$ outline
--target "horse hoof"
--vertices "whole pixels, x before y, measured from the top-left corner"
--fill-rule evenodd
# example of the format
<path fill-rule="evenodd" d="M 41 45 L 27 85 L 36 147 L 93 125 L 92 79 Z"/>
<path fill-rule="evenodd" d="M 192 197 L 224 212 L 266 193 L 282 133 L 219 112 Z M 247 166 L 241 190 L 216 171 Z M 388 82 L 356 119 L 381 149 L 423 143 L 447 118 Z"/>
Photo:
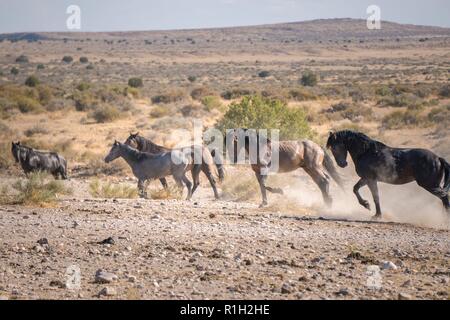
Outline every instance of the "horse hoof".
<path fill-rule="evenodd" d="M 262 208 L 267 206 L 269 204 L 266 202 L 262 202 L 259 206 L 259 208 Z"/>
<path fill-rule="evenodd" d="M 371 220 L 374 221 L 380 221 L 381 219 L 381 215 L 375 215 L 373 216 L 372 216 Z"/>
<path fill-rule="evenodd" d="M 370 210 L 370 205 L 368 201 L 363 201 L 361 204 L 362 206 L 368 210 Z"/>

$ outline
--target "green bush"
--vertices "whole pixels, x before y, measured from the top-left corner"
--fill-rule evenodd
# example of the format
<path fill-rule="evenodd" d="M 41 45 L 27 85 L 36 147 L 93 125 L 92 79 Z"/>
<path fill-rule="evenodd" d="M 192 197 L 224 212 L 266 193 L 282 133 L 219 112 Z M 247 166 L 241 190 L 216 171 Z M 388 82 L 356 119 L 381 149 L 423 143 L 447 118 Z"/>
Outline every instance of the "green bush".
<path fill-rule="evenodd" d="M 446 98 L 450 97 L 450 85 L 444 85 L 439 91 L 439 95 L 442 97 Z"/>
<path fill-rule="evenodd" d="M 64 56 L 62 59 L 62 61 L 66 63 L 70 63 L 73 62 L 73 57 L 71 56 Z"/>
<path fill-rule="evenodd" d="M 12 67 L 10 71 L 11 73 L 11 74 L 15 75 L 19 74 L 19 69 L 15 67 Z"/>
<path fill-rule="evenodd" d="M 263 129 L 280 129 L 280 139 L 286 140 L 291 139 L 309 138 L 313 137 L 313 133 L 307 121 L 307 116 L 304 110 L 296 108 L 290 108 L 284 103 L 278 100 L 264 98 L 260 96 L 248 96 L 243 98 L 241 102 L 235 102 L 231 104 L 228 110 L 223 117 L 217 124 L 217 128 L 221 130 L 225 133 L 227 129 L 240 128 Z"/>
<path fill-rule="evenodd" d="M 255 92 L 251 90 L 247 89 L 238 88 L 234 88 L 226 91 L 221 94 L 222 98 L 229 100 L 235 99 L 254 94 Z"/>
<path fill-rule="evenodd" d="M 191 83 L 196 81 L 197 79 L 197 77 L 192 75 L 190 76 L 188 76 L 188 81 L 191 82 Z"/>
<path fill-rule="evenodd" d="M 99 107 L 92 111 L 89 115 L 89 117 L 93 118 L 98 123 L 102 123 L 111 122 L 120 118 L 120 113 L 119 109 L 113 106 L 108 105 L 104 105 Z"/>
<path fill-rule="evenodd" d="M 215 96 L 205 96 L 204 98 L 203 96 L 202 103 L 203 105 L 207 111 L 211 111 L 215 109 L 220 110 L 222 109 L 223 105 L 219 97 Z"/>
<path fill-rule="evenodd" d="M 41 70 L 45 69 L 45 68 L 44 64 L 38 64 L 37 66 L 37 70 Z"/>
<path fill-rule="evenodd" d="M 88 63 L 89 61 L 87 57 L 80 57 L 79 62 L 85 64 L 83 63 Z"/>
<path fill-rule="evenodd" d="M 143 80 L 140 78 L 136 78 L 136 77 L 134 78 L 130 78 L 128 81 L 128 86 L 133 87 L 131 88 L 136 88 L 143 87 Z"/>
<path fill-rule="evenodd" d="M 309 70 L 308 70 L 304 72 L 300 80 L 300 83 L 304 86 L 313 86 L 317 85 L 318 81 L 318 78 L 316 74 Z"/>
<path fill-rule="evenodd" d="M 89 83 L 85 82 L 82 82 L 77 85 L 76 89 L 80 91 L 85 91 L 89 89 L 90 89 L 91 85 Z"/>
<path fill-rule="evenodd" d="M 29 87 L 36 87 L 40 82 L 38 78 L 34 75 L 32 75 L 28 77 L 25 82 L 25 85 Z"/>

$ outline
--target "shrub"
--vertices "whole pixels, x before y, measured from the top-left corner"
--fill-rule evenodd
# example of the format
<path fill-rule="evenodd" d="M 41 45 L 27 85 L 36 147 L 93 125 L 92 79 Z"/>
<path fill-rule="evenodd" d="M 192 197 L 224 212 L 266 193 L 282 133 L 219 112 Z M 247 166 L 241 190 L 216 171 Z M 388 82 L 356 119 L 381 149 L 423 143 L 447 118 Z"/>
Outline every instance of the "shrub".
<path fill-rule="evenodd" d="M 89 87 L 91 87 L 89 83 L 85 82 L 82 82 L 77 85 L 76 89 L 80 91 L 85 91 L 89 89 L 91 88 Z"/>
<path fill-rule="evenodd" d="M 267 71 L 263 70 L 265 71 L 260 71 L 258 74 L 259 77 L 263 78 L 268 77 L 270 76 L 270 72 L 268 71 Z"/>
<path fill-rule="evenodd" d="M 444 125 L 449 126 L 450 124 L 450 105 L 446 105 L 448 106 L 444 106 L 432 109 L 428 115 L 428 120 L 433 123 L 436 124 Z"/>
<path fill-rule="evenodd" d="M 110 183 L 112 182 L 101 183 L 97 178 L 91 181 L 89 187 L 89 191 L 92 197 L 97 198 L 117 198 L 122 199 L 133 198 L 137 198 L 138 194 L 138 190 L 134 187 L 128 185 L 122 184 Z"/>
<path fill-rule="evenodd" d="M 19 69 L 15 67 L 12 67 L 10 71 L 11 73 L 11 74 L 15 75 L 19 74 Z"/>
<path fill-rule="evenodd" d="M 446 98 L 450 97 L 450 85 L 444 85 L 439 91 L 439 95 L 442 97 Z"/>
<path fill-rule="evenodd" d="M 37 66 L 37 70 L 41 70 L 45 69 L 45 68 L 44 64 L 38 64 Z"/>
<path fill-rule="evenodd" d="M 150 116 L 154 118 L 160 118 L 166 116 L 170 114 L 170 110 L 167 108 L 159 106 L 157 106 L 153 108 L 150 113 Z"/>
<path fill-rule="evenodd" d="M 231 89 L 224 92 L 223 92 L 221 96 L 225 99 L 228 100 L 240 98 L 244 96 L 248 96 L 249 95 L 254 94 L 254 91 L 248 89 L 234 88 L 236 89 Z"/>
<path fill-rule="evenodd" d="M 313 133 L 307 121 L 305 112 L 301 109 L 290 108 L 284 103 L 275 99 L 269 99 L 258 96 L 249 96 L 244 98 L 240 103 L 232 103 L 222 119 L 217 123 L 217 127 L 224 132 L 228 129 L 237 128 L 268 129 L 280 129 L 280 139 L 288 139 L 311 138 Z"/>
<path fill-rule="evenodd" d="M 300 83 L 304 86 L 313 86 L 317 85 L 318 79 L 316 74 L 309 70 L 308 70 L 304 72 L 300 80 Z"/>
<path fill-rule="evenodd" d="M 171 90 L 163 94 L 157 95 L 151 98 L 152 102 L 152 103 L 156 104 L 161 103 L 167 104 L 168 103 L 172 103 L 176 102 L 181 101 L 186 97 L 185 92 L 181 90 Z"/>
<path fill-rule="evenodd" d="M 207 111 L 211 111 L 215 109 L 220 110 L 222 109 L 223 105 L 219 97 L 215 96 L 206 96 L 202 99 L 202 103 L 204 107 Z"/>
<path fill-rule="evenodd" d="M 87 71 L 88 70 L 93 70 L 94 69 L 94 65 L 92 63 L 86 66 Z"/>
<path fill-rule="evenodd" d="M 29 61 L 28 57 L 24 55 L 19 55 L 21 56 L 17 57 L 15 61 L 18 63 L 29 63 Z"/>
<path fill-rule="evenodd" d="M 297 101 L 301 101 L 316 100 L 318 96 L 311 91 L 307 89 L 303 88 L 297 88 L 295 89 L 291 89 L 288 94 L 289 98 Z"/>
<path fill-rule="evenodd" d="M 32 75 L 28 77 L 25 82 L 25 85 L 29 87 L 36 87 L 40 82 L 38 78 L 34 75 Z"/>
<path fill-rule="evenodd" d="M 191 97 L 196 100 L 200 100 L 205 97 L 208 96 L 212 96 L 217 94 L 216 92 L 208 87 L 202 86 L 204 87 L 199 87 L 192 90 L 191 93 Z"/>
<path fill-rule="evenodd" d="M 89 62 L 88 58 L 86 57 L 80 57 L 79 62 L 84 64 Z"/>
<path fill-rule="evenodd" d="M 131 88 L 136 88 L 143 87 L 143 80 L 140 78 L 136 78 L 136 77 L 134 78 L 130 78 L 128 81 L 128 86 L 133 87 Z"/>
<path fill-rule="evenodd" d="M 93 118 L 98 123 L 102 123 L 111 122 L 118 119 L 120 116 L 120 111 L 116 107 L 108 105 L 104 105 L 97 108 L 89 114 L 89 117 Z"/>
<path fill-rule="evenodd" d="M 28 129 L 24 131 L 25 136 L 30 137 L 37 134 L 47 134 L 48 132 L 48 130 L 40 125 L 38 124 L 37 124 L 31 128 Z"/>
<path fill-rule="evenodd" d="M 73 99 L 75 103 L 75 107 L 77 111 L 85 111 L 96 108 L 100 103 L 99 100 L 95 98 L 91 92 L 83 91 L 82 92 L 78 92 L 73 95 L 72 98 Z"/>
<path fill-rule="evenodd" d="M 35 100 L 31 98 L 23 96 L 17 98 L 17 105 L 19 109 L 22 113 L 36 112 L 41 111 L 41 105 Z"/>
<path fill-rule="evenodd" d="M 382 120 L 382 124 L 384 128 L 389 129 L 399 129 L 404 127 L 415 126 L 425 123 L 424 119 L 420 116 L 418 112 L 409 110 L 404 111 L 395 111 L 385 116 Z"/>
<path fill-rule="evenodd" d="M 197 79 L 197 77 L 192 75 L 190 76 L 188 76 L 188 81 L 191 82 L 191 83 L 196 81 Z"/>
<path fill-rule="evenodd" d="M 17 204 L 34 205 L 42 205 L 54 203 L 57 199 L 58 195 L 70 194 L 71 190 L 67 189 L 61 181 L 55 180 L 52 177 L 45 173 L 39 172 L 34 172 L 29 175 L 29 179 L 19 180 L 12 186 L 18 193 L 15 197 Z"/>
<path fill-rule="evenodd" d="M 73 57 L 71 56 L 64 56 L 62 59 L 62 61 L 66 63 L 70 63 L 73 62 Z"/>

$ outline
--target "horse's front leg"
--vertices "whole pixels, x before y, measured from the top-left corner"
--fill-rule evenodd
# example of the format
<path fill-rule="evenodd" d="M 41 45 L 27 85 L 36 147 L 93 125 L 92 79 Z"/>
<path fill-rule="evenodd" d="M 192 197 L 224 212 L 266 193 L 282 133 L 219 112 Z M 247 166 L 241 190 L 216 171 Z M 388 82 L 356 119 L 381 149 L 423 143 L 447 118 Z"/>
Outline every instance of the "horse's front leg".
<path fill-rule="evenodd" d="M 255 172 L 255 174 L 257 178 L 259 184 L 262 197 L 262 202 L 259 207 L 261 208 L 262 207 L 267 206 L 268 202 L 267 203 L 267 198 L 265 182 L 267 178 L 267 176 L 265 175 L 261 175 L 259 171 L 257 172 Z"/>
<path fill-rule="evenodd" d="M 365 179 L 361 178 L 355 185 L 353 188 L 353 191 L 357 198 L 359 203 L 364 207 L 369 210 L 370 210 L 370 206 L 369 202 L 363 199 L 359 193 L 359 189 L 367 184 L 367 182 Z"/>
<path fill-rule="evenodd" d="M 166 190 L 167 192 L 168 188 L 168 185 L 166 179 L 167 178 L 161 178 L 159 179 L 165 191 Z"/>
<path fill-rule="evenodd" d="M 367 183 L 370 190 L 372 194 L 373 198 L 376 208 L 376 213 L 374 217 L 372 218 L 376 219 L 380 219 L 382 215 L 380 205 L 378 188 L 376 180 L 369 180 Z"/>
<path fill-rule="evenodd" d="M 146 199 L 147 197 L 146 189 L 146 185 L 145 180 L 138 179 L 138 185 L 139 195 L 140 197 Z"/>

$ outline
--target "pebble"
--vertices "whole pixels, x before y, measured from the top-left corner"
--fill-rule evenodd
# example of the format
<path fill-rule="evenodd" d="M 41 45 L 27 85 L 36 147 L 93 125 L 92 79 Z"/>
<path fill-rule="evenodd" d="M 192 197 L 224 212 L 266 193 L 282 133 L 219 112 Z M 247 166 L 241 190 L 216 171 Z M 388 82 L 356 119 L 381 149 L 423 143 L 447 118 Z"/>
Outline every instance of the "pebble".
<path fill-rule="evenodd" d="M 114 274 L 109 272 L 104 271 L 101 269 L 100 269 L 96 271 L 95 278 L 95 283 L 110 283 L 118 279 L 117 275 Z"/>
<path fill-rule="evenodd" d="M 113 296 L 117 295 L 117 291 L 113 288 L 111 287 L 107 287 L 103 288 L 99 293 L 99 296 Z"/>
<path fill-rule="evenodd" d="M 381 269 L 386 270 L 397 270 L 398 267 L 392 262 L 390 261 L 384 261 L 381 265 Z"/>
<path fill-rule="evenodd" d="M 398 296 L 398 300 L 411 300 L 413 299 L 411 295 L 403 293 L 399 293 Z"/>
<path fill-rule="evenodd" d="M 290 284 L 286 283 L 282 285 L 281 289 L 281 293 L 283 294 L 287 294 L 292 293 L 293 289 Z"/>

